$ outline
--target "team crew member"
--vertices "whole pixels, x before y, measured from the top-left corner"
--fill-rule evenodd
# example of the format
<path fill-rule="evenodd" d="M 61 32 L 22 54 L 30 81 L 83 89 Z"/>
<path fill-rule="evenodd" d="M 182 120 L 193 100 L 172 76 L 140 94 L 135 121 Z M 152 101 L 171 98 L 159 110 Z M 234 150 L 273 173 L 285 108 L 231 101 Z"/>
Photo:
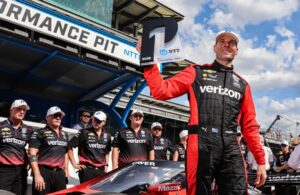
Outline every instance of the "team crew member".
<path fill-rule="evenodd" d="M 290 157 L 291 153 L 289 148 L 289 144 L 286 140 L 281 143 L 281 150 L 277 153 L 277 157 L 276 165 L 274 168 L 275 171 L 282 174 L 285 173 L 293 172 L 293 170 L 288 164 Z M 297 194 L 295 187 L 296 186 L 286 185 L 276 185 L 275 188 L 275 194 Z"/>
<path fill-rule="evenodd" d="M 290 155 L 291 154 L 289 148 L 289 144 L 286 140 L 281 143 L 281 150 L 277 153 L 276 158 L 276 166 L 274 168 L 275 171 L 281 173 L 287 173 L 287 170 L 290 168 L 287 166 L 286 165 L 289 159 Z"/>
<path fill-rule="evenodd" d="M 90 127 L 90 121 L 91 115 L 90 113 L 86 111 L 82 111 L 80 117 L 80 122 L 76 124 L 73 125 L 72 128 L 80 130 L 78 129 L 82 129 Z"/>
<path fill-rule="evenodd" d="M 75 169 L 79 169 L 79 175 L 80 183 L 82 183 L 96 177 L 104 174 L 107 170 L 107 164 L 109 161 L 109 153 L 111 150 L 111 134 L 104 130 L 104 126 L 107 118 L 105 112 L 98 111 L 94 113 L 92 120 L 92 127 L 86 129 L 82 129 L 79 134 L 75 136 L 70 140 L 69 145 L 69 152 L 68 150 L 70 160 L 72 164 Z M 78 147 L 79 164 L 77 164 L 74 158 L 73 152 L 73 148 Z"/>
<path fill-rule="evenodd" d="M 18 99 L 13 102 L 10 109 L 10 115 L 8 119 L 0 123 L 0 189 L 12 192 L 18 195 L 25 194 L 27 183 L 27 169 L 26 171 L 27 161 L 28 157 L 25 148 L 25 146 L 28 142 L 33 131 L 32 128 L 26 125 L 22 122 L 27 112 L 30 108 L 24 100 Z"/>
<path fill-rule="evenodd" d="M 153 144 L 152 137 L 148 129 L 142 128 L 143 117 L 144 115 L 142 111 L 138 109 L 134 109 L 131 114 L 129 120 L 130 120 L 130 124 L 129 128 L 123 129 L 117 132 L 115 136 L 112 144 L 113 148 L 112 154 L 112 158 L 113 170 L 128 163 L 139 160 L 154 160 L 154 149 Z"/>
<path fill-rule="evenodd" d="M 260 136 L 260 143 L 263 147 L 265 154 L 266 169 L 267 171 L 271 169 L 270 168 L 274 160 L 274 157 L 271 149 L 268 147 L 264 145 L 264 140 L 263 136 Z M 257 164 L 254 158 L 252 153 L 250 152 L 248 152 L 247 159 L 250 169 L 254 172 L 256 172 L 257 168 Z"/>
<path fill-rule="evenodd" d="M 173 156 L 173 160 L 176 161 L 185 161 L 186 151 L 188 136 L 188 130 L 182 130 L 179 135 L 180 140 L 178 145 L 175 146 L 175 151 Z"/>
<path fill-rule="evenodd" d="M 59 107 L 54 106 L 49 108 L 46 115 L 46 120 L 47 122 L 46 127 L 35 131 L 32 135 L 29 145 L 29 158 L 33 173 L 33 181 L 32 190 L 34 195 L 42 195 L 61 190 L 66 188 L 66 177 L 68 177 L 68 137 L 67 133 L 62 131 L 61 122 L 62 119 L 65 114 Z"/>
<path fill-rule="evenodd" d="M 153 122 L 151 126 L 151 133 L 153 138 L 154 150 L 155 156 L 155 160 L 168 160 L 167 155 L 167 151 L 171 152 L 173 154 L 175 149 L 173 145 L 169 139 L 162 137 L 162 132 L 163 128 L 160 122 Z"/>
<path fill-rule="evenodd" d="M 216 55 L 216 59 L 212 64 L 200 65 L 191 65 L 178 74 L 165 80 L 161 76 L 157 66 L 146 67 L 144 71 L 144 75 L 148 83 L 151 93 L 156 99 L 165 100 L 183 95 L 188 92 L 190 107 L 189 136 L 188 140 L 186 162 L 187 174 L 188 194 L 209 194 L 212 182 L 215 177 L 219 191 L 223 194 L 247 194 L 247 182 L 245 169 L 243 160 L 236 137 L 237 127 L 240 123 L 243 135 L 258 164 L 257 175 L 255 182 L 256 187 L 262 186 L 265 182 L 266 176 L 264 152 L 260 143 L 259 126 L 256 121 L 256 114 L 249 84 L 241 77 L 233 71 L 233 66 L 232 62 L 238 51 L 237 45 L 239 40 L 237 35 L 228 29 L 217 33 L 214 49 Z"/>

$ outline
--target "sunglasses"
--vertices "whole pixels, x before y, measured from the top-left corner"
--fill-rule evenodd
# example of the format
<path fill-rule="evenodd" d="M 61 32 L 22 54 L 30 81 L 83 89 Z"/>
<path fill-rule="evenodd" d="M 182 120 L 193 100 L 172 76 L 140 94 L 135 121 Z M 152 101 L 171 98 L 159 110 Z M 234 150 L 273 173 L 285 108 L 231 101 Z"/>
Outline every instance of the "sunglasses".
<path fill-rule="evenodd" d="M 53 118 L 57 118 L 62 119 L 63 116 L 59 113 L 54 114 L 52 116 Z"/>
<path fill-rule="evenodd" d="M 288 145 L 282 144 L 281 147 L 286 147 Z"/>
<path fill-rule="evenodd" d="M 133 116 L 137 118 L 138 117 L 143 118 L 143 115 L 139 114 L 134 114 Z"/>
<path fill-rule="evenodd" d="M 82 115 L 82 117 L 88 118 L 92 117 L 89 115 Z"/>
<path fill-rule="evenodd" d="M 102 121 L 96 118 L 94 118 L 94 122 L 98 124 L 100 124 Z"/>
<path fill-rule="evenodd" d="M 153 128 L 154 131 L 162 131 L 162 129 L 160 128 Z"/>

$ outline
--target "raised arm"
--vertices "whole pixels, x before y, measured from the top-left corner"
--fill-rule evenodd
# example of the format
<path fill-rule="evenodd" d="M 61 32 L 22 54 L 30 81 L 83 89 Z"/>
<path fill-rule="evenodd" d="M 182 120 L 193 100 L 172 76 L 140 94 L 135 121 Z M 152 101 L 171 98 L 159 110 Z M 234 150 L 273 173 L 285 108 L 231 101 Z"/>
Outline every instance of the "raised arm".
<path fill-rule="evenodd" d="M 195 68 L 192 66 L 186 67 L 183 71 L 176 75 L 170 78 L 164 80 L 161 75 L 156 65 L 150 67 L 146 67 L 144 70 L 144 76 L 147 81 L 148 84 L 151 92 L 154 98 L 162 100 L 165 100 L 177 97 L 182 95 L 188 92 L 191 85 L 194 82 L 195 78 Z"/>

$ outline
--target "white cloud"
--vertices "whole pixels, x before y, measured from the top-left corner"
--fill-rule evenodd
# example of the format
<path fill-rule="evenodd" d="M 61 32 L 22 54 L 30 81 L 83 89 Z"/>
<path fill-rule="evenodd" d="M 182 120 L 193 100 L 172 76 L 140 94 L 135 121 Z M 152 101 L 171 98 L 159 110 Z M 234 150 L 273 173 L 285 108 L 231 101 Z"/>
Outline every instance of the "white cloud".
<path fill-rule="evenodd" d="M 289 39 L 285 41 L 280 42 L 277 47 L 276 50 L 275 54 L 281 57 L 283 63 L 281 67 L 279 68 L 286 68 L 291 66 L 292 61 L 295 54 L 296 49 L 295 46 L 295 40 L 294 40 L 290 38 L 291 39 Z"/>
<path fill-rule="evenodd" d="M 298 73 L 298 78 L 300 74 L 300 47 L 298 47 L 295 52 L 294 59 L 294 60 L 292 64 L 291 71 Z"/>
<path fill-rule="evenodd" d="M 290 36 L 288 39 L 281 41 L 276 41 L 276 45 L 275 45 L 269 50 L 267 46 L 268 42 L 260 47 L 254 48 L 252 40 L 243 40 L 241 43 L 239 53 L 234 63 L 237 64 L 236 69 L 243 76 L 248 80 L 255 89 L 264 89 L 262 90 L 271 89 L 282 88 L 291 86 L 295 86 L 300 84 L 300 70 L 299 66 L 300 64 L 300 60 L 298 60 L 300 56 L 300 49 L 296 48 L 294 36 Z M 275 39 L 273 35 L 273 40 Z"/>
<path fill-rule="evenodd" d="M 267 35 L 267 40 L 266 47 L 271 48 L 275 46 L 276 44 L 276 36 L 274 35 Z"/>
<path fill-rule="evenodd" d="M 299 75 L 299 73 L 295 73 L 295 72 L 290 71 L 288 72 L 265 72 L 259 73 L 255 75 L 247 75 L 245 76 L 250 84 L 251 84 L 252 88 L 256 90 L 264 90 L 280 89 L 291 86 L 296 86 L 300 84 Z"/>
<path fill-rule="evenodd" d="M 212 17 L 208 22 L 208 24 L 215 25 L 216 25 L 221 29 L 227 28 L 229 26 L 234 29 L 237 29 L 239 25 L 239 23 L 234 22 L 237 20 L 233 17 L 235 16 L 231 13 L 224 13 L 224 11 L 217 9 L 216 9 L 212 16 Z"/>
<path fill-rule="evenodd" d="M 176 0 L 176 3 L 174 3 L 174 0 L 158 0 L 162 3 L 177 11 L 185 16 L 184 20 L 179 23 L 179 27 L 181 40 L 184 50 L 187 59 L 192 61 L 196 63 L 206 63 L 211 62 L 214 58 L 212 47 L 213 43 L 213 39 L 216 34 L 210 29 L 206 29 L 203 24 L 197 23 L 195 21 L 196 16 L 203 11 L 203 5 L 209 2 L 209 0 Z"/>
<path fill-rule="evenodd" d="M 287 37 L 290 38 L 294 37 L 295 34 L 291 31 L 286 28 L 281 26 L 277 26 L 276 28 L 275 26 L 275 31 L 283 37 Z"/>
<path fill-rule="evenodd" d="M 258 24 L 265 21 L 278 20 L 289 16 L 293 13 L 298 10 L 299 6 L 299 0 L 284 0 L 286 1 L 278 0 L 246 0 L 248 1 L 242 0 L 212 0 L 213 3 L 211 7 L 216 10 L 212 18 L 208 23 L 220 26 L 218 27 L 229 26 L 239 28 L 244 28 L 245 25 L 252 24 Z M 221 10 L 217 9 L 220 7 L 224 9 Z M 224 19 L 221 17 L 219 17 L 223 15 Z"/>
<path fill-rule="evenodd" d="M 288 133 L 291 132 L 295 135 L 300 133 L 300 126 L 296 126 L 296 122 L 300 122 L 300 116 L 299 112 L 300 106 L 300 98 L 290 99 L 285 99 L 281 101 L 275 100 L 270 97 L 265 96 L 256 100 L 257 114 L 257 120 L 263 130 L 266 130 L 274 120 L 276 117 L 276 115 L 280 115 L 281 119 L 275 123 L 274 128 L 281 129 L 284 133 Z"/>
<path fill-rule="evenodd" d="M 210 1 L 208 0 L 176 0 L 176 4 L 174 1 L 175 0 L 157 0 L 161 3 L 167 6 L 185 16 L 185 19 L 184 19 L 186 22 L 186 19 L 192 19 L 201 12 L 202 12 L 203 5 L 208 2 Z"/>
<path fill-rule="evenodd" d="M 235 64 L 236 64 L 235 68 L 241 73 L 246 75 L 250 75 L 254 74 L 255 75 L 259 72 L 263 72 L 267 70 L 273 69 L 279 66 L 278 56 L 274 55 L 275 54 L 271 52 L 266 49 L 267 48 L 261 47 L 257 48 L 253 48 L 253 44 L 251 40 L 244 42 L 239 46 L 239 52 L 234 63 Z"/>

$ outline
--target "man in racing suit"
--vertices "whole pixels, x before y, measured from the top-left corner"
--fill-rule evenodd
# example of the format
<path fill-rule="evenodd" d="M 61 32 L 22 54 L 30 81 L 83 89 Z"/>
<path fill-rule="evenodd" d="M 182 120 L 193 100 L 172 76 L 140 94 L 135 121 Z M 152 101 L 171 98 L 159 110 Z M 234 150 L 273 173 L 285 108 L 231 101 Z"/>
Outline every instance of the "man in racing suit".
<path fill-rule="evenodd" d="M 147 81 L 152 94 L 156 99 L 165 100 L 183 95 L 183 94 L 188 93 L 190 108 L 189 134 L 186 155 L 186 168 L 187 174 L 188 194 L 210 194 L 212 181 L 215 179 L 218 187 L 218 194 L 237 194 L 235 195 L 247 194 L 247 177 L 245 169 L 245 163 L 236 136 L 238 123 L 241 126 L 242 132 L 250 150 L 253 154 L 258 165 L 257 174 L 255 185 L 258 187 L 263 185 L 267 177 L 265 167 L 264 152 L 260 143 L 259 126 L 255 120 L 256 115 L 249 84 L 242 78 L 233 71 L 233 66 L 232 62 L 238 51 L 237 45 L 239 40 L 237 35 L 228 29 L 217 33 L 214 49 L 216 55 L 216 59 L 212 64 L 198 65 L 192 65 L 186 68 L 180 73 L 168 79 L 163 80 L 157 66 L 146 67 L 144 71 L 144 76 Z"/>

